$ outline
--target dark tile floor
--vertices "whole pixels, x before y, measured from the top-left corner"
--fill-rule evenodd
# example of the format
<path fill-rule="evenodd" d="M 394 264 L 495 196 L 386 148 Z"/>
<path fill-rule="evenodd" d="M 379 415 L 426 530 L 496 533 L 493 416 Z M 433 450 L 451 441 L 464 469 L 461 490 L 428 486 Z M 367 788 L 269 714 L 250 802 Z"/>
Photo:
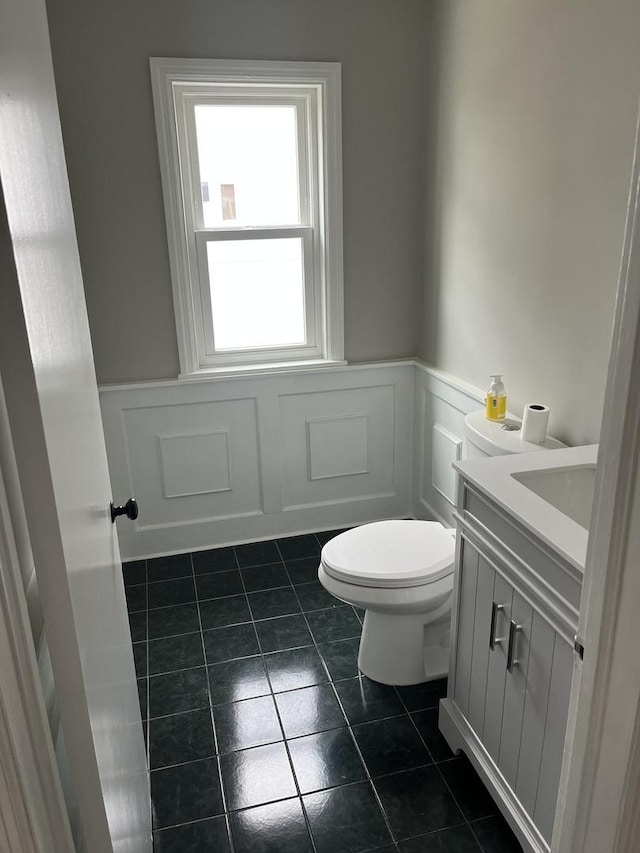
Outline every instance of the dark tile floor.
<path fill-rule="evenodd" d="M 156 853 L 380 853 L 519 853 L 520 848 L 466 759 L 453 756 L 437 728 L 438 701 L 445 693 L 445 681 L 397 689 L 370 681 L 358 672 L 357 656 L 362 614 L 330 597 L 317 581 L 318 556 L 330 534 L 321 533 L 124 564 L 124 575 L 151 775 Z"/>

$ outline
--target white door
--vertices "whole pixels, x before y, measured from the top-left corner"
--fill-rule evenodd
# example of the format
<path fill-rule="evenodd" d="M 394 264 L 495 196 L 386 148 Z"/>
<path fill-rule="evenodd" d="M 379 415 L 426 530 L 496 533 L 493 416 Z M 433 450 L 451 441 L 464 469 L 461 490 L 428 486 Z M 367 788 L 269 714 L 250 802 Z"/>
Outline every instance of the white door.
<path fill-rule="evenodd" d="M 110 485 L 53 76 L 44 0 L 0 0 L 0 374 L 5 392 L 32 545 L 72 783 L 78 803 L 86 849 L 91 853 L 146 853 L 152 849 L 149 784 L 118 547 L 109 513 Z"/>

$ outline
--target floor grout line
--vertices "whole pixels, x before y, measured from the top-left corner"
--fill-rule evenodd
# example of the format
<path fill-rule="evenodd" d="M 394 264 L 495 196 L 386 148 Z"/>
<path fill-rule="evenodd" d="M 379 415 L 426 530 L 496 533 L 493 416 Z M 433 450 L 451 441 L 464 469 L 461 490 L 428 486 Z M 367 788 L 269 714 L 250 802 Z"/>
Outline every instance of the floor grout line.
<path fill-rule="evenodd" d="M 236 564 L 235 568 L 223 569 L 228 572 L 239 571 L 243 592 L 201 600 L 198 591 L 197 578 L 223 572 L 195 572 L 195 565 L 192 552 L 188 553 L 192 575 L 149 582 L 148 560 L 145 560 L 145 599 L 147 606 L 145 611 L 132 611 L 129 615 L 145 612 L 146 618 L 146 669 L 145 678 L 147 711 L 145 724 L 147 729 L 147 741 L 146 748 L 149 773 L 153 772 L 151 768 L 151 721 L 208 709 L 211 723 L 215 756 L 200 756 L 196 759 L 153 769 L 160 770 L 173 768 L 199 761 L 215 758 L 224 812 L 220 815 L 213 815 L 165 827 L 154 829 L 154 833 L 172 828 L 197 824 L 224 816 L 228 839 L 233 853 L 235 846 L 231 824 L 231 814 L 295 799 L 301 806 L 302 812 L 314 853 L 318 853 L 311 829 L 311 824 L 302 798 L 308 795 L 302 793 L 295 770 L 289 743 L 308 737 L 346 729 L 363 769 L 365 779 L 336 785 L 307 792 L 310 794 L 321 793 L 365 782 L 373 793 L 377 805 L 383 818 L 391 840 L 390 845 L 398 852 L 402 843 L 411 839 L 434 835 L 454 827 L 466 826 L 480 851 L 484 853 L 485 849 L 476 835 L 472 822 L 466 815 L 441 769 L 441 765 L 458 760 L 456 755 L 436 761 L 414 718 L 415 714 L 438 707 L 439 698 L 435 704 L 411 710 L 399 690 L 390 685 L 400 703 L 402 712 L 356 723 L 351 723 L 335 683 L 364 678 L 363 674 L 342 678 L 334 679 L 320 649 L 321 645 L 345 642 L 354 638 L 332 638 L 321 643 L 316 638 L 308 618 L 309 614 L 332 610 L 335 606 L 318 608 L 314 610 L 305 610 L 298 591 L 299 587 L 315 585 L 318 581 L 308 580 L 301 584 L 295 584 L 288 563 L 314 559 L 320 560 L 320 554 L 284 560 L 278 539 L 264 541 L 274 543 L 281 560 L 277 563 L 272 562 L 254 566 L 240 568 L 236 546 L 231 546 Z M 429 763 L 375 775 L 376 780 L 403 773 L 435 766 L 439 777 L 461 816 L 462 822 L 397 841 L 388 815 L 376 788 L 375 783 L 354 734 L 354 728 L 365 725 L 404 717 L 407 716 L 430 760 Z M 214 707 L 270 696 L 274 707 L 283 740 L 272 741 L 268 744 L 260 744 L 256 747 L 250 746 L 232 750 L 223 755 L 229 755 L 264 746 L 283 743 L 296 790 L 296 796 L 281 797 L 276 800 L 231 810 L 228 803 L 227 793 L 222 771 L 222 757 L 214 712 Z M 226 661 L 217 661 L 213 663 L 229 663 L 259 656 L 263 666 L 270 692 L 261 696 L 221 703 L 214 706 L 205 641 L 205 630 L 203 626 L 200 604 L 210 601 L 222 601 L 235 595 L 244 597 L 250 617 L 249 621 L 233 623 L 220 629 L 251 624 L 256 641 L 258 651 L 258 655 L 246 655 Z M 202 668 L 202 664 L 150 674 L 150 645 L 152 641 L 167 640 L 190 635 L 198 634 L 203 654 L 209 705 L 152 718 L 150 704 L 150 681 L 152 677 L 168 675 Z M 330 684 L 332 694 L 337 702 L 346 725 L 334 727 L 317 732 L 287 737 L 283 720 L 277 701 L 278 696 L 325 685 Z M 327 677 L 327 681 L 276 691 L 274 687 L 273 677 L 266 664 L 268 656 L 300 649 L 310 649 L 313 648 Z M 311 640 L 310 644 L 284 649 L 276 649 L 265 652 L 256 625 L 273 620 L 284 619 L 292 616 L 302 616 Z M 188 631 L 163 637 L 150 637 L 150 612 L 182 606 L 195 603 L 199 627 L 197 631 Z M 256 619 L 250 596 L 255 593 L 268 593 L 282 589 L 292 589 L 300 610 L 294 613 L 271 616 Z M 182 580 L 191 577 L 194 587 L 195 601 L 149 608 L 149 584 L 156 584 L 178 580 Z M 283 566 L 289 583 L 261 590 L 247 590 L 243 569 L 259 569 L 268 566 Z M 475 819 L 475 823 L 495 817 L 491 814 Z M 359 613 L 352 608 L 362 629 L 362 619 Z M 366 848 L 371 853 L 387 847 L 383 845 L 376 848 Z M 321 551 L 322 545 L 318 535 L 314 533 L 315 538 Z M 143 584 L 133 584 L 128 587 L 140 586 Z M 214 631 L 218 628 L 211 628 L 206 631 Z"/>
<path fill-rule="evenodd" d="M 353 730 L 353 725 L 365 725 L 372 722 L 379 722 L 383 720 L 397 718 L 411 715 L 406 707 L 405 703 L 398 697 L 401 702 L 401 707 L 404 709 L 398 714 L 394 714 L 386 717 L 378 718 L 375 720 L 368 720 L 358 724 L 351 724 L 348 719 L 341 700 L 335 688 L 333 679 L 325 662 L 314 635 L 306 616 L 306 612 L 319 612 L 317 611 L 306 611 L 302 610 L 298 615 L 302 615 L 304 617 L 306 626 L 309 631 L 312 641 L 311 645 L 296 648 L 314 648 L 324 669 L 328 676 L 328 680 L 320 683 L 327 683 L 331 685 L 333 694 L 336 698 L 341 709 L 343 715 L 347 724 L 346 726 L 336 727 L 322 731 L 324 732 L 316 732 L 312 734 L 320 734 L 325 732 L 323 731 L 335 731 L 344 728 L 348 730 L 352 742 L 363 766 L 367 782 L 371 783 L 374 795 L 389 830 L 391 832 L 391 828 L 388 822 L 386 812 L 384 809 L 373 784 L 373 779 L 369 772 L 354 735 Z M 289 690 L 276 692 L 273 688 L 272 680 L 268 670 L 265 667 L 267 676 L 271 690 L 270 694 L 264 694 L 267 695 L 271 695 L 273 699 L 283 736 L 283 741 L 273 741 L 273 743 L 283 742 L 287 751 L 287 752 L 292 769 L 297 791 L 300 798 L 303 796 L 299 788 L 289 749 L 287 745 L 290 740 L 296 740 L 309 735 L 302 735 L 292 738 L 288 738 L 285 733 L 280 714 L 275 697 L 283 693 L 295 692 L 298 690 L 306 689 L 310 686 L 319 686 L 317 685 L 309 685 L 302 687 Z M 262 645 L 256 631 L 257 641 L 263 663 L 267 654 L 278 654 L 279 652 L 292 650 L 293 649 L 280 650 L 276 650 L 272 652 L 265 653 L 262 649 Z M 338 679 L 338 682 L 349 680 L 356 680 L 356 678 L 362 678 L 362 675 L 346 679 Z M 203 710 L 204 706 L 203 708 L 197 709 L 191 709 L 187 711 L 176 712 L 176 714 L 189 713 L 194 710 Z M 246 747 L 243 749 L 230 751 L 229 755 L 233 752 L 240 752 L 254 747 Z M 289 585 L 293 588 L 300 605 L 302 606 L 296 591 L 296 587 L 292 584 Z M 191 762 L 183 762 L 175 765 L 166 765 L 171 767 L 180 766 Z M 380 774 L 375 778 L 385 778 L 383 777 L 394 774 Z M 320 789 L 317 792 L 324 790 L 331 790 L 335 787 L 344 787 L 342 786 L 332 786 L 332 788 Z M 345 638 L 340 640 L 326 641 L 329 642 L 342 642 Z M 432 762 L 431 760 L 430 764 L 420 765 L 420 767 L 429 766 Z M 217 758 L 221 755 L 216 748 Z M 427 753 L 432 760 L 432 757 L 427 748 Z M 396 844 L 393 840 L 393 834 L 391 834 L 392 843 Z M 199 608 L 200 601 L 198 598 L 197 603 Z M 202 635 L 204 630 L 203 628 L 199 633 Z M 163 715 L 163 717 L 170 716 L 175 716 L 173 715 Z M 230 813 L 228 809 L 225 809 L 226 813 Z M 269 617 L 272 618 L 285 618 L 283 617 Z M 252 620 L 255 629 L 255 620 Z M 210 692 L 210 684 L 208 681 L 209 690 Z M 243 593 L 248 597 L 247 592 Z M 237 700 L 240 701 L 250 701 L 248 700 Z M 205 668 L 209 666 L 205 663 Z M 334 609 L 332 608 L 322 608 L 325 609 Z M 222 703 L 225 704 L 234 704 L 232 703 Z M 257 620 L 261 622 L 266 620 Z M 201 666 L 192 668 L 201 668 Z M 216 738 L 216 747 L 218 747 Z M 414 770 L 419 768 L 410 768 Z M 394 771 L 398 773 L 403 771 Z M 357 784 L 355 783 L 346 783 L 349 784 Z M 346 640 L 354 638 L 346 638 Z M 178 670 L 175 672 L 182 671 L 183 670 Z M 153 719 L 161 719 L 161 717 Z M 316 791 L 308 793 L 316 793 Z M 246 623 L 238 623 L 241 624 L 248 624 Z M 264 745 L 268 744 L 260 744 Z M 282 798 L 286 799 L 290 798 Z"/>
<path fill-rule="evenodd" d="M 145 633 L 146 651 L 146 668 L 145 679 L 146 701 L 146 720 L 144 724 L 146 728 L 146 742 L 145 747 L 146 759 L 149 776 L 149 785 L 151 780 L 150 774 L 151 760 L 150 752 L 151 748 L 150 725 L 150 684 L 149 661 L 149 618 L 147 609 L 145 613 L 145 621 L 146 629 Z M 145 599 L 148 605 L 148 561 L 145 559 Z M 151 799 L 151 815 L 153 824 L 153 803 Z"/>
<path fill-rule="evenodd" d="M 262 644 L 258 633 L 256 629 L 256 634 L 258 638 L 258 645 L 261 651 L 264 666 L 269 684 L 271 688 L 271 695 L 283 736 L 285 748 L 298 799 L 313 851 L 317 853 L 317 848 L 310 821 L 304 805 L 303 796 L 300 787 L 289 747 L 282 716 L 275 697 L 271 675 L 264 659 L 265 655 L 262 649 Z M 282 554 L 276 540 L 276 547 L 282 559 Z M 289 574 L 283 561 L 286 575 L 289 579 Z"/>
<path fill-rule="evenodd" d="M 214 749 L 216 753 L 215 757 L 220 788 L 224 816 L 231 853 L 234 853 L 235 848 L 231 828 L 225 782 L 224 781 L 222 770 L 222 760 L 219 751 L 219 744 L 214 713 L 213 711 L 211 687 L 206 649 L 198 596 L 198 588 L 195 579 L 195 568 L 192 554 L 190 554 L 196 598 L 196 603 L 202 648 L 203 656 L 205 664 L 205 671 L 209 704 L 209 712 L 212 729 Z"/>
<path fill-rule="evenodd" d="M 379 796 L 369 772 L 368 768 L 352 730 L 352 727 L 343 704 L 332 680 L 331 675 L 319 649 L 318 644 L 306 616 L 306 613 L 303 612 L 306 624 L 313 641 L 313 645 L 323 664 L 330 678 L 330 683 L 333 694 L 337 701 L 346 722 L 346 727 L 353 744 L 364 769 L 366 780 L 380 810 L 393 846 L 396 851 L 399 849 L 388 817 Z M 322 558 L 318 555 L 318 562 Z"/>

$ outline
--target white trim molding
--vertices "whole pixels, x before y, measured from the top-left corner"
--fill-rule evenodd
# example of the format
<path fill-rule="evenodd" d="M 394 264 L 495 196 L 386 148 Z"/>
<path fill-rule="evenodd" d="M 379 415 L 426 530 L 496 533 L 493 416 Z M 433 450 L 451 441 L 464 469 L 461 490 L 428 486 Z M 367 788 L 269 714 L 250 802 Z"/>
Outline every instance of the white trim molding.
<path fill-rule="evenodd" d="M 19 509 L 11 506 L 0 470 L 0 849 L 25 853 L 47 853 L 52 850 L 69 853 L 75 850 L 54 749 L 39 673 L 12 519 Z M 10 436 L 3 433 L 2 440 L 6 453 L 10 445 Z M 4 409 L 4 395 L 0 384 L 0 408 Z"/>
<path fill-rule="evenodd" d="M 584 648 L 584 662 L 576 657 L 559 799 L 563 806 L 556 815 L 552 853 L 635 853 L 638 848 L 638 803 L 640 796 L 640 628 L 638 613 L 640 606 L 640 364 L 640 136 L 638 132 L 628 211 L 625 244 L 621 267 L 593 508 L 578 631 Z"/>
<path fill-rule="evenodd" d="M 276 363 L 342 362 L 344 349 L 343 292 L 341 75 L 340 62 L 290 62 L 167 58 L 153 57 L 150 62 L 180 362 L 180 379 L 213 371 Z M 298 223 L 283 222 L 276 225 L 257 222 L 243 228 L 234 221 L 205 228 L 194 115 L 196 103 L 272 104 L 292 106 L 297 115 L 297 150 L 300 218 Z M 215 345 L 207 246 L 216 241 L 270 239 L 299 238 L 303 244 L 305 341 L 294 345 L 255 348 L 219 349 Z"/>

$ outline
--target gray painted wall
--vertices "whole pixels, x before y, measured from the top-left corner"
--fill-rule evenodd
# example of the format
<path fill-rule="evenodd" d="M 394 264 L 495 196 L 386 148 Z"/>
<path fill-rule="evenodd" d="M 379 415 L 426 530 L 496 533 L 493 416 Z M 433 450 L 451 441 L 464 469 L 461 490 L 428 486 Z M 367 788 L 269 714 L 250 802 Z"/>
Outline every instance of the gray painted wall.
<path fill-rule="evenodd" d="M 597 441 L 630 173 L 637 98 L 640 93 L 640 6 L 637 1 L 513 0 L 281 0 L 114 0 L 94 5 L 78 0 L 48 0 L 55 67 L 98 377 L 101 382 L 172 378 L 179 371 L 148 66 L 149 55 L 339 60 L 343 63 L 346 358 L 352 362 L 420 355 L 435 366 L 483 388 L 489 371 L 504 370 L 512 411 L 519 413 L 525 401 L 542 401 L 552 406 L 551 431 L 572 443 Z"/>
<path fill-rule="evenodd" d="M 640 82 L 640 4 L 635 0 L 600 2 L 544 0 L 437 0 L 438 28 L 432 32 L 430 110 L 438 143 L 429 155 L 428 173 L 432 176 L 426 243 L 424 325 L 421 353 L 427 362 L 484 388 L 489 371 L 504 370 L 511 411 L 519 414 L 524 402 L 544 402 L 552 407 L 551 428 L 555 435 L 577 445 L 598 439 L 619 262 L 624 228 Z"/>
<path fill-rule="evenodd" d="M 428 4 L 422 0 L 132 0 L 47 0 L 57 85 L 98 378 L 102 383 L 176 377 L 178 362 L 162 199 L 148 65 L 149 55 L 166 56 L 342 61 L 343 67 L 343 128 L 345 287 L 345 351 L 349 361 L 365 361 L 415 355 L 420 340 L 421 244 L 424 205 L 422 111 Z"/>

